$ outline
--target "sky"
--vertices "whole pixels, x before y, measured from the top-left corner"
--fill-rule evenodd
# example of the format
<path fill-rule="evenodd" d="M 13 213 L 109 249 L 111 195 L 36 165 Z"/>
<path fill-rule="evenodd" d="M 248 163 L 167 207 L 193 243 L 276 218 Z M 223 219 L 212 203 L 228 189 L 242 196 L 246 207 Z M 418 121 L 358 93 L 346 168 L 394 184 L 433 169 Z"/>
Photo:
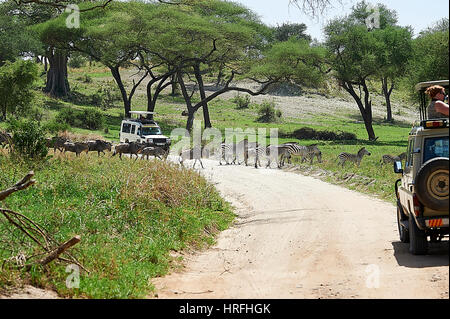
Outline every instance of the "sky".
<path fill-rule="evenodd" d="M 284 22 L 297 23 L 304 23 L 308 26 L 307 33 L 319 41 L 323 41 L 323 34 L 322 29 L 328 20 L 348 14 L 351 10 L 351 7 L 356 4 L 359 0 L 336 0 L 332 1 L 333 7 L 327 9 L 319 19 L 312 18 L 305 14 L 288 0 L 232 0 L 242 4 L 259 15 L 263 23 L 272 26 L 280 25 Z M 398 24 L 402 26 L 412 26 L 416 36 L 421 31 L 431 26 L 437 21 L 445 17 L 449 17 L 449 0 L 388 0 L 365 0 L 374 5 L 378 3 L 384 4 L 388 9 L 397 11 Z"/>

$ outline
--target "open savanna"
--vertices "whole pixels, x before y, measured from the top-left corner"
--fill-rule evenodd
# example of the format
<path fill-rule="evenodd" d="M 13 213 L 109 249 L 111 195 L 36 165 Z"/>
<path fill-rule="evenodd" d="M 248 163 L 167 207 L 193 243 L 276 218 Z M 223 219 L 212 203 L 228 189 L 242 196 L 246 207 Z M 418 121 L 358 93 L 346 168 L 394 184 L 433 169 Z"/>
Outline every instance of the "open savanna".
<path fill-rule="evenodd" d="M 393 184 L 398 177 L 394 172 L 391 165 L 381 167 L 380 162 L 383 154 L 398 155 L 406 150 L 408 134 L 413 123 L 418 117 L 415 105 L 408 100 L 408 92 L 393 90 L 392 101 L 393 124 L 385 122 L 384 117 L 386 113 L 384 99 L 379 93 L 381 91 L 378 83 L 372 83 L 373 92 L 372 96 L 373 106 L 374 130 L 378 139 L 374 142 L 369 142 L 362 118 L 354 101 L 343 91 L 331 85 L 326 88 L 316 89 L 303 89 L 298 95 L 285 96 L 278 94 L 270 94 L 251 97 L 251 102 L 248 108 L 238 108 L 232 100 L 238 93 L 230 92 L 220 96 L 209 103 L 210 116 L 213 127 L 224 133 L 226 128 L 241 129 L 251 129 L 266 128 L 268 135 L 271 128 L 278 128 L 279 142 L 296 141 L 303 145 L 317 144 L 322 152 L 323 163 L 300 164 L 298 160 L 294 161 L 304 173 L 315 170 L 326 171 L 327 181 L 340 183 L 345 180 L 344 186 L 373 194 L 390 201 L 394 201 Z M 82 109 L 95 107 L 89 101 L 99 88 L 106 85 L 115 85 L 107 68 L 95 63 L 92 66 L 69 70 L 69 80 L 75 97 L 66 101 L 51 99 L 37 92 L 39 104 L 44 113 L 43 120 L 51 120 L 64 108 Z M 170 88 L 166 88 L 158 99 L 155 118 L 162 128 L 164 134 L 169 135 L 174 128 L 185 127 L 187 117 L 180 115 L 186 108 L 182 96 L 170 96 Z M 101 136 L 110 141 L 118 141 L 120 123 L 123 117 L 122 101 L 116 101 L 114 107 L 101 111 L 105 120 L 104 128 L 94 131 L 72 127 L 71 132 L 78 134 Z M 291 135 L 294 131 L 305 127 L 313 128 L 318 131 L 345 132 L 356 134 L 356 140 L 342 141 L 299 140 Z M 282 116 L 273 123 L 262 123 L 258 121 L 258 106 L 265 101 L 273 102 L 276 109 L 281 111 Z M 372 155 L 364 158 L 359 168 L 351 163 L 346 163 L 344 167 L 338 166 L 337 156 L 342 152 L 356 153 L 364 145 Z M 146 80 L 137 89 L 132 102 L 133 110 L 146 110 Z M 123 70 L 125 81 L 130 88 L 133 79 L 137 81 L 136 69 Z M 360 185 L 356 179 L 347 179 L 351 174 L 373 181 L 370 185 Z M 196 119 L 203 120 L 201 109 L 197 112 Z M 214 85 L 208 85 L 209 90 L 214 91 Z M 245 82 L 240 85 L 250 85 Z"/>

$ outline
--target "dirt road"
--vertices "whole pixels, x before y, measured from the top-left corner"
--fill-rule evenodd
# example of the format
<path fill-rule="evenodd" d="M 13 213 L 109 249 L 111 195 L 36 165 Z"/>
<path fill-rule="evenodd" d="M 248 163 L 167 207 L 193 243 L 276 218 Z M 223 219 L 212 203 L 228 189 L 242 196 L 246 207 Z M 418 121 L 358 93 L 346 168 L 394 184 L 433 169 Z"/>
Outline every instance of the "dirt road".
<path fill-rule="evenodd" d="M 449 298 L 449 241 L 430 245 L 430 254 L 426 256 L 413 256 L 408 253 L 408 245 L 399 243 L 394 205 L 313 178 L 275 169 L 257 169 L 238 165 L 218 166 L 218 162 L 204 160 L 205 169 L 200 172 L 215 184 L 226 199 L 235 206 L 238 217 L 233 227 L 221 233 L 215 246 L 209 250 L 185 257 L 185 270 L 154 280 L 159 298 Z"/>

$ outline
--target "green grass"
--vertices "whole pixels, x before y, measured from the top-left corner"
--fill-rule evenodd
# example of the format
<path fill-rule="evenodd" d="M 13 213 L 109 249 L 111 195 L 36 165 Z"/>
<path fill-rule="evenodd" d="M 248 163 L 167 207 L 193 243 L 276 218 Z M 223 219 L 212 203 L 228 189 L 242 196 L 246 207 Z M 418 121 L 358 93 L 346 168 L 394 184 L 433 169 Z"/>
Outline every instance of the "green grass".
<path fill-rule="evenodd" d="M 64 283 L 68 275 L 65 271 L 65 264 L 54 262 L 45 269 L 36 266 L 30 273 L 17 270 L 9 262 L 0 269 L 0 287 L 26 282 L 42 287 L 55 289 L 61 296 L 97 298 L 141 298 L 147 296 L 153 289 L 149 279 L 166 274 L 174 260 L 168 253 L 190 247 L 199 248 L 213 243 L 215 233 L 228 227 L 234 216 L 228 205 L 223 201 L 214 187 L 198 174 L 190 170 L 181 169 L 176 165 L 159 161 L 135 161 L 101 157 L 89 154 L 76 158 L 72 156 L 66 157 L 58 155 L 41 164 L 20 164 L 0 154 L 0 189 L 4 189 L 18 181 L 32 167 L 35 172 L 36 185 L 11 196 L 3 202 L 2 206 L 22 213 L 44 227 L 59 242 L 63 242 L 75 235 L 81 235 L 82 241 L 71 251 L 90 273 L 81 272 L 80 289 L 68 289 Z M 0 261 L 18 254 L 21 249 L 28 257 L 34 249 L 20 244 L 24 239 L 20 236 L 11 236 L 11 227 L 2 216 L 0 222 Z"/>

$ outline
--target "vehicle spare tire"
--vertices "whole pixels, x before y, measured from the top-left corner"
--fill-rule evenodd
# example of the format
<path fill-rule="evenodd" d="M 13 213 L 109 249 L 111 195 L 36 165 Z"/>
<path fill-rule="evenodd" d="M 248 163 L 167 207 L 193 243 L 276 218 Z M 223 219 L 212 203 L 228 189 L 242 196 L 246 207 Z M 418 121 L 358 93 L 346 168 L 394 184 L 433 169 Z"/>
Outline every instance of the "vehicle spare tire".
<path fill-rule="evenodd" d="M 430 160 L 423 164 L 418 173 L 415 182 L 416 193 L 420 202 L 425 206 L 435 210 L 447 210 L 449 205 L 449 159 L 444 157 L 439 157 Z"/>

